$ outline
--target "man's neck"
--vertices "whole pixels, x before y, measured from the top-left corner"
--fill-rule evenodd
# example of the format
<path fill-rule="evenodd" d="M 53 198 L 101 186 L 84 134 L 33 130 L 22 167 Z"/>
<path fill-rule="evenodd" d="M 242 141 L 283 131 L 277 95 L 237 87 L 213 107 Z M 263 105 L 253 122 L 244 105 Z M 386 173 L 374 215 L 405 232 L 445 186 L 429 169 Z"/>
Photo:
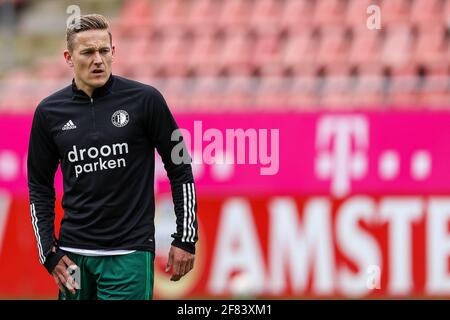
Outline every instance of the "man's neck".
<path fill-rule="evenodd" d="M 88 86 L 83 84 L 82 81 L 78 80 L 75 76 L 75 84 L 77 88 L 78 89 L 82 91 L 91 98 L 93 94 L 94 88 Z"/>

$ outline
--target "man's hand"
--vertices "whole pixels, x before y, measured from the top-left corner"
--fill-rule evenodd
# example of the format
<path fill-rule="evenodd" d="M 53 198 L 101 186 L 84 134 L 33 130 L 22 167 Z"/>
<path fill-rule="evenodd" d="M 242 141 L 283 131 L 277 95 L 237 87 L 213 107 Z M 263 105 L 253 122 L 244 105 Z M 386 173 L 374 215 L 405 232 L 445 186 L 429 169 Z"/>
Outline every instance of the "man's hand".
<path fill-rule="evenodd" d="M 169 272 L 173 265 L 173 271 L 170 281 L 177 281 L 186 274 L 192 269 L 194 265 L 195 255 L 190 253 L 175 246 L 171 246 L 169 253 L 168 261 L 166 267 L 165 272 Z"/>
<path fill-rule="evenodd" d="M 71 275 L 68 270 L 69 266 L 71 270 L 75 270 L 79 267 L 65 255 L 64 255 L 55 267 L 52 273 L 56 283 L 58 286 L 60 291 L 64 293 L 64 285 L 74 295 L 76 289 L 80 289 L 79 285 Z"/>

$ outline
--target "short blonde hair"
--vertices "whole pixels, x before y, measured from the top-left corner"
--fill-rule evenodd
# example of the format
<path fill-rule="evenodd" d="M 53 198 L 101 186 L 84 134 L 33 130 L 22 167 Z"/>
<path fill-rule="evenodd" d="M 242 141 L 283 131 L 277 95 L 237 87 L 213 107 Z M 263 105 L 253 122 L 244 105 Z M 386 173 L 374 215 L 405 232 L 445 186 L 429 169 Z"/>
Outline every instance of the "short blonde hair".
<path fill-rule="evenodd" d="M 67 48 L 71 53 L 73 50 L 73 41 L 75 34 L 85 31 L 90 30 L 107 30 L 110 38 L 111 46 L 112 44 L 112 35 L 110 29 L 108 20 L 103 16 L 99 14 L 88 14 L 86 15 L 81 15 L 79 19 L 79 24 L 75 19 L 75 23 L 71 23 L 66 30 L 66 36 Z"/>

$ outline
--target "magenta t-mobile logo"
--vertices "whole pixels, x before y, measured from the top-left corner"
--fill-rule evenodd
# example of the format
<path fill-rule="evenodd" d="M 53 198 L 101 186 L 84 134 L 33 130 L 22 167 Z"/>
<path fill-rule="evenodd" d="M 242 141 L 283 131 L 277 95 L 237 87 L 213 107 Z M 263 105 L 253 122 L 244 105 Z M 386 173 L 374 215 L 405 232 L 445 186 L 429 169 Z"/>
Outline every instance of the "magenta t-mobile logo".
<path fill-rule="evenodd" d="M 328 115 L 319 119 L 316 131 L 316 148 L 315 171 L 317 178 L 325 180 L 331 180 L 331 193 L 338 197 L 343 197 L 351 190 L 351 181 L 361 179 L 366 175 L 368 167 L 368 157 L 367 157 L 369 133 L 369 125 L 367 120 L 364 116 L 354 115 Z"/>

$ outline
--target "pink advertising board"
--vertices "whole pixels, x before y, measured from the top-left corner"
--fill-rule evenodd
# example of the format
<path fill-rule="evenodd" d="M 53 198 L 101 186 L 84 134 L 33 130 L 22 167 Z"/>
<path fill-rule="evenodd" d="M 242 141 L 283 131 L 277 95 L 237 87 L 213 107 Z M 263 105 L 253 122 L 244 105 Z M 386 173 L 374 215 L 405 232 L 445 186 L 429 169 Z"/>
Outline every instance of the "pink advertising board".
<path fill-rule="evenodd" d="M 267 296 L 349 297 L 450 296 L 449 256 L 450 188 L 450 113 L 377 113 L 232 114 L 212 115 L 199 114 L 175 116 L 192 155 L 199 204 L 200 238 L 195 270 L 190 279 L 181 286 L 166 285 L 170 282 L 163 270 L 167 260 L 164 234 L 157 235 L 159 245 L 155 262 L 155 296 L 159 298 L 221 296 L 227 297 L 242 289 L 242 279 L 247 279 L 247 290 Z M 22 116 L 0 116 L 0 295 L 7 297 L 28 297 L 55 298 L 57 290 L 53 281 L 39 263 L 29 211 L 26 178 L 26 154 L 32 115 Z M 173 227 L 172 215 L 166 213 L 171 201 L 168 182 L 162 163 L 158 161 L 155 174 L 158 194 L 156 204 L 158 230 L 168 230 Z M 59 174 L 56 185 L 59 195 L 56 207 L 56 230 L 63 214 L 60 202 L 62 178 Z M 305 252 L 314 252 L 314 255 L 301 255 L 290 239 L 303 243 Z M 367 275 L 378 275 L 371 286 L 367 287 Z M 302 285 L 301 275 L 306 275 L 308 286 Z M 235 247 L 236 238 L 246 243 Z M 302 237 L 302 230 L 313 239 Z"/>
<path fill-rule="evenodd" d="M 251 114 L 177 115 L 177 120 L 193 157 L 194 171 L 199 192 L 209 195 L 258 194 L 329 194 L 337 198 L 356 193 L 384 194 L 389 193 L 437 193 L 450 191 L 450 113 L 376 113 Z M 32 115 L 22 116 L 0 116 L 0 189 L 7 190 L 14 194 L 26 192 L 26 154 Z M 158 162 L 156 170 L 157 191 L 168 191 L 168 183 L 162 164 Z M 57 191 L 61 191 L 60 174 L 57 178 Z"/>

